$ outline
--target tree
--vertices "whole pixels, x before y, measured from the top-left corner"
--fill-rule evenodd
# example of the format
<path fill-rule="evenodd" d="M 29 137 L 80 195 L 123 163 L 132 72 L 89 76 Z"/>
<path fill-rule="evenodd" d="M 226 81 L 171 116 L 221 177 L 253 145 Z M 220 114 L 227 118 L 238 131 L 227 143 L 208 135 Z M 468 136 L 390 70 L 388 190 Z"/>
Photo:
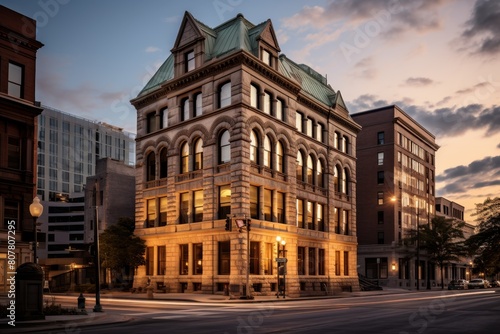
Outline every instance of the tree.
<path fill-rule="evenodd" d="M 500 240 L 500 197 L 493 198 L 495 199 L 488 198 L 482 203 L 476 205 L 476 212 L 472 215 L 477 217 L 476 221 L 478 224 L 478 233 L 474 234 L 465 242 L 469 249 L 471 255 L 475 256 L 474 261 L 475 267 L 480 271 L 484 272 L 486 276 L 492 276 L 500 272 L 500 254 L 499 250 Z"/>
<path fill-rule="evenodd" d="M 443 273 L 444 265 L 448 263 L 460 260 L 460 256 L 465 255 L 463 242 L 464 238 L 463 231 L 464 222 L 462 222 L 440 216 L 437 216 L 432 219 L 430 224 L 421 224 L 418 231 L 414 229 L 409 231 L 409 240 L 413 243 L 418 244 L 420 250 L 425 250 L 429 261 L 435 263 L 440 267 L 441 277 L 441 286 L 444 290 L 444 277 Z"/>
<path fill-rule="evenodd" d="M 126 273 L 130 272 L 130 269 L 134 269 L 141 265 L 145 264 L 144 256 L 146 248 L 145 241 L 133 234 L 135 227 L 135 222 L 129 218 L 120 218 L 117 223 L 110 226 L 103 231 L 99 238 L 100 256 L 102 262 L 102 266 L 117 271 L 125 270 Z"/>

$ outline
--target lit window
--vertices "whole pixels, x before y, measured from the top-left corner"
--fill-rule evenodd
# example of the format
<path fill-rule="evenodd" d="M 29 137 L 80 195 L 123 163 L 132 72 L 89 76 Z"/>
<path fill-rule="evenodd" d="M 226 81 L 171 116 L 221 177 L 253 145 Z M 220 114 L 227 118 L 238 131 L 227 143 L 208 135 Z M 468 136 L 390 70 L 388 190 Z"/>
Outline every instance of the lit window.
<path fill-rule="evenodd" d="M 219 199 L 218 218 L 220 219 L 224 219 L 230 214 L 231 210 L 231 190 L 230 185 L 219 186 Z"/>
<path fill-rule="evenodd" d="M 277 221 L 280 223 L 285 223 L 285 194 L 280 192 L 277 192 Z"/>
<path fill-rule="evenodd" d="M 377 156 L 378 156 L 378 165 L 383 165 L 384 163 L 384 152 L 379 152 Z"/>
<path fill-rule="evenodd" d="M 378 205 L 383 205 L 384 203 L 384 193 L 382 192 L 377 192 L 377 201 Z"/>
<path fill-rule="evenodd" d="M 180 246 L 179 244 L 180 250 L 180 255 L 179 259 L 180 263 L 179 266 L 180 270 L 179 274 L 182 275 L 188 275 L 189 265 L 188 258 L 188 253 L 189 245 L 187 244 L 181 244 Z"/>
<path fill-rule="evenodd" d="M 264 166 L 270 168 L 271 168 L 272 163 L 271 160 L 272 155 L 271 148 L 271 141 L 269 137 L 270 136 L 265 136 L 264 141 L 264 154 L 263 158 Z"/>
<path fill-rule="evenodd" d="M 167 224 L 167 197 L 161 197 L 160 200 L 160 214 L 159 219 L 160 217 L 159 226 L 166 226 Z"/>
<path fill-rule="evenodd" d="M 180 212 L 179 221 L 180 224 L 185 224 L 189 222 L 189 193 L 187 192 L 185 193 L 181 193 L 180 196 L 180 203 L 179 208 Z"/>
<path fill-rule="evenodd" d="M 155 226 L 156 218 L 156 199 L 150 199 L 148 200 L 147 201 L 147 227 L 153 227 Z"/>
<path fill-rule="evenodd" d="M 323 142 L 324 140 L 323 134 L 324 132 L 324 125 L 320 123 L 317 124 L 316 133 L 316 138 L 318 141 Z"/>
<path fill-rule="evenodd" d="M 15 97 L 22 98 L 24 97 L 23 87 L 23 83 L 24 67 L 11 63 L 9 63 L 8 82 L 8 94 Z"/>
<path fill-rule="evenodd" d="M 301 199 L 297 199 L 296 205 L 297 215 L 297 226 L 300 228 L 304 228 L 304 201 Z"/>
<path fill-rule="evenodd" d="M 250 186 L 250 214 L 251 218 L 258 219 L 259 219 L 259 188 L 256 186 Z"/>
<path fill-rule="evenodd" d="M 300 112 L 296 112 L 296 128 L 299 132 L 303 132 L 303 125 L 302 120 L 303 116 Z"/>
<path fill-rule="evenodd" d="M 316 185 L 320 187 L 323 187 L 323 169 L 322 162 L 318 159 L 317 163 L 316 164 Z"/>
<path fill-rule="evenodd" d="M 309 118 L 306 121 L 306 134 L 310 137 L 314 136 L 313 135 L 313 120 Z"/>
<path fill-rule="evenodd" d="M 203 143 L 202 139 L 198 139 L 195 143 L 195 152 L 194 161 L 193 170 L 199 170 L 203 168 Z"/>
<path fill-rule="evenodd" d="M 276 171 L 283 173 L 284 171 L 284 158 L 283 147 L 281 143 L 281 142 L 278 141 L 276 144 Z"/>
<path fill-rule="evenodd" d="M 272 221 L 273 204 L 273 200 L 272 191 L 268 189 L 264 189 L 264 220 L 268 221 Z"/>
<path fill-rule="evenodd" d="M 313 177 L 314 167 L 313 160 L 312 156 L 309 155 L 307 159 L 307 181 L 309 184 L 313 184 Z"/>
<path fill-rule="evenodd" d="M 165 109 L 161 110 L 161 128 L 163 129 L 168 127 L 168 108 L 163 108 Z"/>
<path fill-rule="evenodd" d="M 202 275 L 203 273 L 203 244 L 201 243 L 196 243 L 198 244 L 193 244 L 193 264 L 194 268 L 193 273 L 195 275 Z"/>
<path fill-rule="evenodd" d="M 297 157 L 297 158 L 296 177 L 297 181 L 303 181 L 303 169 L 304 163 L 303 159 L 302 152 L 299 151 Z"/>
<path fill-rule="evenodd" d="M 193 195 L 194 213 L 193 222 L 199 222 L 203 221 L 203 190 L 193 191 Z"/>
<path fill-rule="evenodd" d="M 251 141 L 250 146 L 250 161 L 256 164 L 260 163 L 259 162 L 259 153 L 258 149 L 259 145 L 257 136 L 255 132 L 256 131 L 252 131 L 250 137 Z"/>
<path fill-rule="evenodd" d="M 186 173 L 189 171 L 188 163 L 189 161 L 189 147 L 187 143 L 184 143 L 181 147 L 181 171 L 180 169 L 181 174 Z"/>

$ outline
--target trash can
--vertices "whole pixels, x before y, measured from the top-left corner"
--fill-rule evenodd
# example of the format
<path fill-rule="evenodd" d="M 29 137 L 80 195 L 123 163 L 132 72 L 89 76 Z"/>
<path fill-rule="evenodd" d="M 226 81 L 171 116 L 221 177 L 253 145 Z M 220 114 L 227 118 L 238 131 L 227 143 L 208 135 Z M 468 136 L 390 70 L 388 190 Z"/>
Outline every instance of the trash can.
<path fill-rule="evenodd" d="M 32 263 L 24 263 L 17 268 L 15 280 L 16 290 L 16 294 L 15 298 L 16 304 L 16 320 L 21 321 L 38 320 L 45 319 L 43 312 L 43 270 L 38 264 Z"/>

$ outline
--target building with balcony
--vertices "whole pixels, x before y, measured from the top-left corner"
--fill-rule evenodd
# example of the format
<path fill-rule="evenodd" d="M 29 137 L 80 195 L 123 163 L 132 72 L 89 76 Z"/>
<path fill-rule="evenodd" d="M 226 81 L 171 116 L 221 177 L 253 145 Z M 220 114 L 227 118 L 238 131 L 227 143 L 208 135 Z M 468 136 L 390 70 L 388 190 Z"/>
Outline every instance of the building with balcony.
<path fill-rule="evenodd" d="M 7 277 L 7 272 L 13 272 L 21 263 L 33 261 L 33 253 L 30 248 L 29 243 L 34 241 L 34 221 L 30 214 L 29 207 L 35 196 L 37 141 L 36 135 L 37 117 L 43 110 L 35 100 L 36 54 L 43 44 L 36 40 L 36 22 L 30 18 L 0 5 L 0 160 L 0 292 L 8 292 Z M 7 247 L 15 243 L 15 249 Z"/>
<path fill-rule="evenodd" d="M 261 294 L 276 294 L 278 288 L 293 296 L 323 294 L 342 289 L 358 289 L 356 226 L 356 137 L 360 127 L 350 117 L 341 95 L 328 84 L 326 78 L 306 65 L 296 63 L 281 53 L 271 20 L 255 25 L 240 14 L 216 27 L 207 27 L 186 11 L 170 55 L 132 103 L 137 110 L 136 233 L 147 242 L 146 265 L 138 268 L 133 285 L 144 287 L 150 281 L 154 287 L 164 287 L 172 292 L 197 291 L 202 293 Z M 281 274 L 286 273 L 286 280 L 278 280 L 278 257 Z M 278 252 L 277 236 L 286 243 Z M 245 223 L 252 225 L 248 235 Z M 224 229 L 228 218 L 230 231 Z"/>
<path fill-rule="evenodd" d="M 435 158 L 438 148 L 433 135 L 397 106 L 389 106 L 353 114 L 351 118 L 362 126 L 357 142 L 357 205 L 363 210 L 358 210 L 357 219 L 358 253 L 359 273 L 383 286 L 399 287 L 412 289 L 419 288 L 426 288 L 427 279 L 435 283 L 435 270 L 423 255 L 417 258 L 414 246 L 408 246 L 403 242 L 409 230 L 416 229 L 419 224 L 428 224 L 435 214 Z"/>

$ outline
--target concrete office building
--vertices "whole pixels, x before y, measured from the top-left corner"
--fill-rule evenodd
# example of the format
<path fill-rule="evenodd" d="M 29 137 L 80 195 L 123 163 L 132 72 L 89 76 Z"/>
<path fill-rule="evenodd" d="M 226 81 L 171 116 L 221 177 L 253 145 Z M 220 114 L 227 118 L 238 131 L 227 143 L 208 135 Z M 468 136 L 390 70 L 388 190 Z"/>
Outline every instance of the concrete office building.
<path fill-rule="evenodd" d="M 414 289 L 418 287 L 426 289 L 427 278 L 434 283 L 436 271 L 430 265 L 423 254 L 417 261 L 413 247 L 404 245 L 402 241 L 407 235 L 408 230 L 417 228 L 418 224 L 428 224 L 435 214 L 435 157 L 438 146 L 433 135 L 396 105 L 365 111 L 350 116 L 363 127 L 358 136 L 357 147 L 357 203 L 359 208 L 357 218 L 358 253 L 359 273 L 370 279 L 378 280 L 379 285 Z"/>
<path fill-rule="evenodd" d="M 215 28 L 208 27 L 185 12 L 172 53 L 132 103 L 137 108 L 136 234 L 147 242 L 146 265 L 138 268 L 134 283 L 135 287 L 145 287 L 149 280 L 155 288 L 163 287 L 170 292 L 197 291 L 202 293 L 275 294 L 278 289 L 292 296 L 323 294 L 342 289 L 358 289 L 356 227 L 356 137 L 360 128 L 350 117 L 341 95 L 328 84 L 326 78 L 305 64 L 297 64 L 282 54 L 270 19 L 255 26 L 240 14 Z M 279 279 L 276 258 L 286 259 L 286 280 Z M 225 219 L 231 217 L 232 231 L 225 231 Z M 251 219 L 251 229 L 248 235 L 244 224 Z M 285 245 L 277 244 L 277 236 L 286 241 Z"/>
<path fill-rule="evenodd" d="M 35 181 L 37 142 L 36 136 L 37 116 L 43 111 L 35 100 L 36 54 L 43 44 L 36 40 L 36 21 L 0 5 L 0 150 L 0 292 L 5 292 L 9 290 L 7 272 L 12 272 L 21 264 L 27 262 L 33 262 L 33 253 L 28 244 L 34 240 L 33 226 L 34 220 L 30 214 L 29 207 L 35 196 Z M 14 242 L 15 248 L 11 248 Z"/>

